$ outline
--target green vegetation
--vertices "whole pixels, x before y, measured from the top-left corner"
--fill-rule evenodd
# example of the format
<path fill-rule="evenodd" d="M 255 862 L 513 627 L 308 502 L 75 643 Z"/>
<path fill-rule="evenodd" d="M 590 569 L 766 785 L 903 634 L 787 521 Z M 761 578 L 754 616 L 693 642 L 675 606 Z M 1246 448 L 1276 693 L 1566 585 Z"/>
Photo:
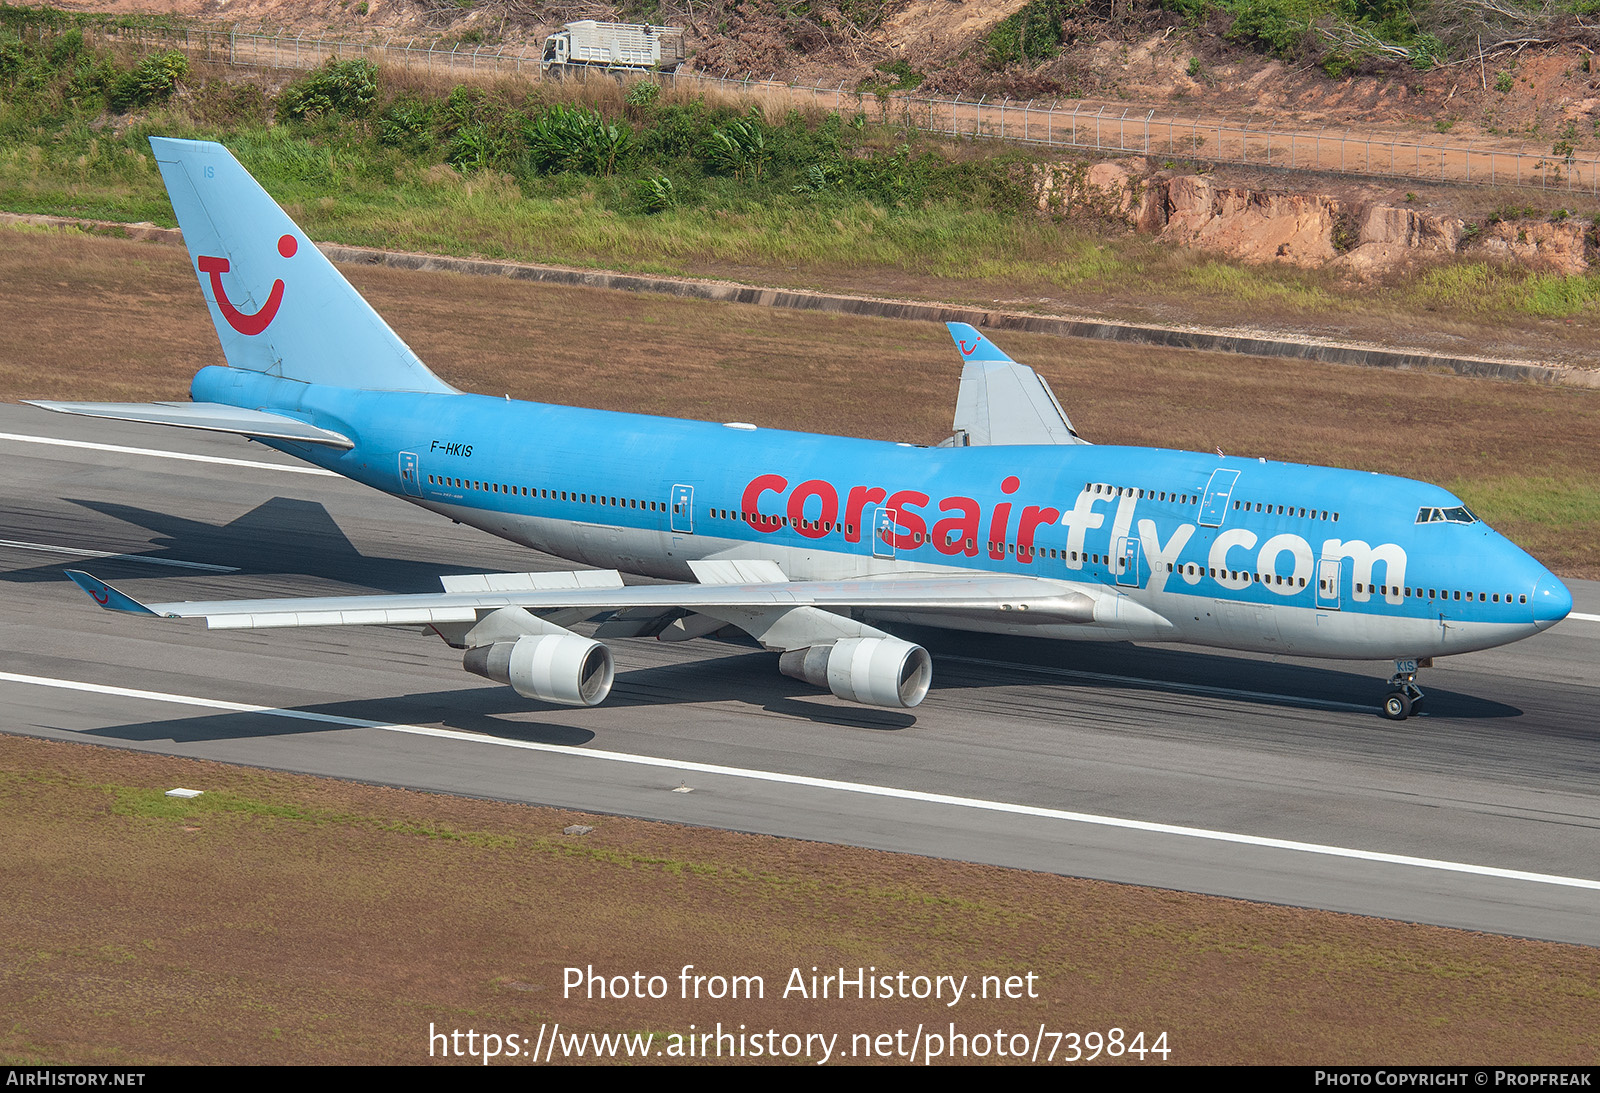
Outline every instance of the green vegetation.
<path fill-rule="evenodd" d="M 154 134 L 220 139 L 230 146 L 265 185 L 314 231 L 369 245 L 427 246 L 548 260 L 671 263 L 691 254 L 880 262 L 951 271 L 986 263 L 1000 269 L 1021 252 L 1042 252 L 1055 230 L 1021 214 L 1032 207 L 1032 160 L 1021 151 L 964 157 L 939 142 L 819 112 L 775 118 L 728 103 L 667 96 L 653 83 L 590 91 L 523 85 L 437 87 L 404 71 L 385 78 L 366 60 L 334 61 L 299 78 L 271 99 L 225 70 L 189 71 L 180 53 L 156 53 L 141 59 L 65 22 L 33 21 L 0 46 L 0 207 L 172 222 L 145 138 Z"/>
<path fill-rule="evenodd" d="M 984 40 L 985 62 L 990 68 L 1000 68 L 1013 62 L 1036 63 L 1049 59 L 1059 52 L 1062 36 L 1064 15 L 1085 5 L 1077 0 L 1030 0 L 1023 8 L 997 23 Z"/>
<path fill-rule="evenodd" d="M 446 86 L 407 70 L 381 71 L 362 59 L 338 61 L 303 75 L 273 96 L 224 68 L 188 64 L 172 51 L 139 55 L 104 38 L 86 21 L 0 5 L 0 209 L 172 224 L 171 211 L 145 138 L 158 134 L 222 140 L 314 236 L 350 244 L 673 273 L 700 273 L 733 262 L 807 270 L 807 280 L 858 280 L 865 270 L 944 279 L 941 296 L 976 298 L 1062 288 L 1126 300 L 1131 285 L 1146 297 L 1185 301 L 1219 317 L 1264 305 L 1286 320 L 1442 308 L 1499 322 L 1592 313 L 1600 306 L 1600 282 L 1469 263 L 1450 265 L 1394 288 L 1350 292 L 1334 274 L 1245 266 L 1137 237 L 1110 237 L 1037 213 L 1038 153 L 919 134 L 820 111 L 769 116 L 745 103 L 672 94 L 649 81 L 576 87 L 517 84 Z M 914 75 L 891 64 L 884 70 L 902 81 Z"/>

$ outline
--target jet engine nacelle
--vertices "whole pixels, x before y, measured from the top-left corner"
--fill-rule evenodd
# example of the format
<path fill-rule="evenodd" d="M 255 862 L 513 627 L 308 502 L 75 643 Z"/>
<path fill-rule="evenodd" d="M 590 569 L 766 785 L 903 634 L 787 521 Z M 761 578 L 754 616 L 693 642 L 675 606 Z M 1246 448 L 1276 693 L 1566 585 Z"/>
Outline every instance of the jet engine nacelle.
<path fill-rule="evenodd" d="M 840 698 L 870 705 L 903 708 L 915 707 L 925 697 L 931 682 L 931 657 L 922 647 L 893 637 L 843 638 L 829 646 L 814 646 L 785 652 L 780 659 L 780 673 L 827 689 Z"/>
<path fill-rule="evenodd" d="M 607 697 L 614 681 L 614 662 L 610 649 L 602 643 L 570 632 L 522 636 L 514 641 L 499 642 L 470 649 L 464 655 L 464 669 L 489 679 L 510 685 L 522 696 L 549 702 L 577 706 L 596 706 Z"/>

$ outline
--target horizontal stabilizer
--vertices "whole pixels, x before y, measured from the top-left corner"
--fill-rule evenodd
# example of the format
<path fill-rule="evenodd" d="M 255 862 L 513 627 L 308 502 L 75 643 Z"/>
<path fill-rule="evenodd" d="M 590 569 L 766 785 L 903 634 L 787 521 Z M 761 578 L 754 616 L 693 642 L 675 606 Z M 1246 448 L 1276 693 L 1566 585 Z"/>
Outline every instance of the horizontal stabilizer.
<path fill-rule="evenodd" d="M 1046 381 L 1033 370 L 1010 359 L 968 323 L 951 322 L 946 325 L 964 360 L 954 424 L 956 434 L 950 443 L 955 446 L 1083 444 Z"/>
<path fill-rule="evenodd" d="M 168 402 L 146 403 L 102 403 L 29 400 L 29 404 L 54 412 L 236 434 L 267 439 L 302 441 L 347 450 L 355 446 L 347 436 L 278 414 L 217 403 L 190 403 Z"/>

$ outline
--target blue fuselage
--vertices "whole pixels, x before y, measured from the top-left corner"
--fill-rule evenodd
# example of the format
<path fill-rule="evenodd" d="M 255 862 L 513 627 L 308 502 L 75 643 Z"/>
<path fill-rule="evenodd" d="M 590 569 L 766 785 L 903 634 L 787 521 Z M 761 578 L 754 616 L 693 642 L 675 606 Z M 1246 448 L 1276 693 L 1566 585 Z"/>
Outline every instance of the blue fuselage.
<path fill-rule="evenodd" d="M 691 559 L 773 558 L 795 581 L 948 569 L 1039 576 L 1090 590 L 1104 605 L 1094 627 L 1041 625 L 998 619 L 919 619 L 968 629 L 1078 638 L 1168 640 L 1333 657 L 1422 657 L 1489 647 L 1529 635 L 1567 615 L 1571 595 L 1544 566 L 1463 509 L 1460 500 L 1436 485 L 1371 473 L 1168 450 L 1092 445 L 936 448 L 509 401 L 474 395 L 367 391 L 308 384 L 215 366 L 194 377 L 193 398 L 290 414 L 353 439 L 349 452 L 293 442 L 271 442 L 288 453 L 471 525 L 564 557 L 652 576 L 688 579 Z"/>

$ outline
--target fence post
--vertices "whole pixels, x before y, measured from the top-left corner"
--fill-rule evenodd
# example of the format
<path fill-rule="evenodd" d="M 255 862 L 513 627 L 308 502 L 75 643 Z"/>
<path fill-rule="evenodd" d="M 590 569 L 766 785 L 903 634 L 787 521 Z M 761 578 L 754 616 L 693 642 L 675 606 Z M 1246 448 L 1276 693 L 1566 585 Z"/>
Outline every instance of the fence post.
<path fill-rule="evenodd" d="M 981 136 L 982 116 L 982 108 L 987 97 L 985 93 L 976 104 L 974 137 Z"/>
<path fill-rule="evenodd" d="M 1144 135 L 1143 144 L 1144 154 L 1148 157 L 1150 150 L 1150 124 L 1155 111 L 1153 109 L 1148 112 L 1144 121 Z"/>
<path fill-rule="evenodd" d="M 1000 106 L 1000 126 L 999 133 L 1000 139 L 1004 140 L 1005 136 L 1005 125 L 1006 107 L 1009 102 L 1009 96 L 1006 97 Z"/>

